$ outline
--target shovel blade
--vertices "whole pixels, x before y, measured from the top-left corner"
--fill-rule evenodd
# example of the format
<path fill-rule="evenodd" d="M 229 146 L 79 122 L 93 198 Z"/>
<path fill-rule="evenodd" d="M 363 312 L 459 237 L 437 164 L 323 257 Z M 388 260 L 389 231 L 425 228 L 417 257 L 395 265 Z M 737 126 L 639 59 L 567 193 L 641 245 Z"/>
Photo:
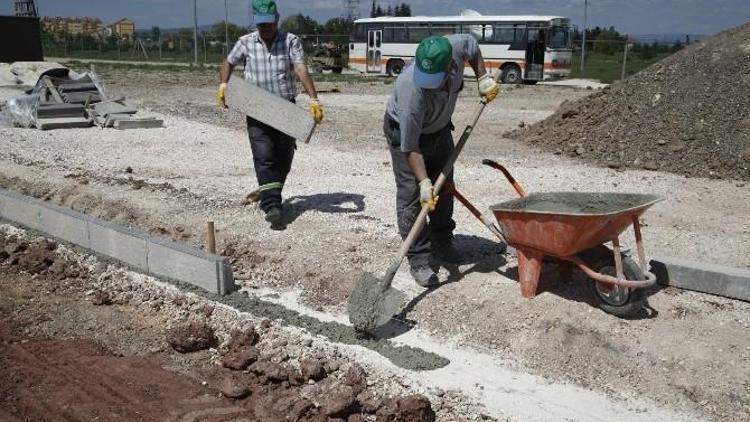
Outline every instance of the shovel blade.
<path fill-rule="evenodd" d="M 391 287 L 384 288 L 385 282 L 368 273 L 364 273 L 356 283 L 349 298 L 348 308 L 349 318 L 355 329 L 359 331 L 371 332 L 385 324 L 395 315 L 399 313 L 406 298 L 405 294 L 398 290 Z"/>

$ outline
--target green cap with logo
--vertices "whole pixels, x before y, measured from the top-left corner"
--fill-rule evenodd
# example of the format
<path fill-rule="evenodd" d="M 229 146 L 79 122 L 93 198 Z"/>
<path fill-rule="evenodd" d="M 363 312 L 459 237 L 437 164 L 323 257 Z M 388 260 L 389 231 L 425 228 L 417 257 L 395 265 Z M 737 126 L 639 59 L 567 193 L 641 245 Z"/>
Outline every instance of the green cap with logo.
<path fill-rule="evenodd" d="M 272 0 L 252 0 L 252 8 L 255 24 L 267 24 L 276 22 L 278 18 L 278 12 L 276 2 Z"/>
<path fill-rule="evenodd" d="M 431 36 L 422 40 L 417 48 L 415 55 L 415 59 L 414 80 L 416 85 L 421 88 L 432 89 L 438 88 L 443 82 L 452 59 L 452 46 L 449 40 L 442 36 Z"/>

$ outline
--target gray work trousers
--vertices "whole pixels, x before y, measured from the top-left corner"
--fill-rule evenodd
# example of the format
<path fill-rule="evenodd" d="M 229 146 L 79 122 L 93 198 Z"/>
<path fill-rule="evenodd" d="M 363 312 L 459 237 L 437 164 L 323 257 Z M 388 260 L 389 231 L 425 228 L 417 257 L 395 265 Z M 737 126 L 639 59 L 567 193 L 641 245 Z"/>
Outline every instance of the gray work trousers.
<path fill-rule="evenodd" d="M 384 121 L 384 133 L 389 146 L 397 190 L 396 200 L 397 222 L 400 235 L 404 240 L 412 227 L 421 209 L 419 198 L 419 185 L 407 162 L 406 155 L 400 148 L 401 144 L 400 130 L 398 124 L 386 115 Z M 407 255 L 411 266 L 427 264 L 429 260 L 431 241 L 444 242 L 451 242 L 455 223 L 452 217 L 454 205 L 454 197 L 445 189 L 441 190 L 435 210 L 428 214 L 428 226 L 417 236 Z M 450 122 L 446 127 L 435 133 L 422 135 L 419 142 L 428 175 L 434 183 L 454 149 L 452 133 L 453 126 Z M 453 182 L 453 173 L 448 174 L 448 181 Z"/>

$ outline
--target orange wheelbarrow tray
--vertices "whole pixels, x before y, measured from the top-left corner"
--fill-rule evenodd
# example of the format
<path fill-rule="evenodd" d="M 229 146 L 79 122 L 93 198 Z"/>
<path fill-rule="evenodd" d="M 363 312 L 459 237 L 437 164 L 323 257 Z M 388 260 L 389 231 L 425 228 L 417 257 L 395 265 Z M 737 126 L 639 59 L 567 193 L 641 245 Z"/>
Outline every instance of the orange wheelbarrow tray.
<path fill-rule="evenodd" d="M 519 280 L 523 297 L 535 297 L 545 255 L 560 260 L 566 270 L 576 266 L 595 282 L 596 292 L 606 311 L 617 314 L 631 313 L 634 309 L 611 310 L 643 299 L 643 294 L 632 294 L 634 289 L 641 289 L 653 285 L 656 281 L 655 275 L 648 271 L 639 220 L 640 216 L 650 207 L 664 198 L 648 194 L 565 192 L 532 193 L 528 195 L 504 167 L 490 160 L 483 160 L 484 164 L 500 170 L 512 184 L 520 198 L 500 203 L 490 207 L 500 227 L 493 225 L 472 206 L 452 185 L 448 187 L 459 201 L 464 205 L 498 237 L 517 250 Z M 632 224 L 634 229 L 639 265 L 623 254 L 620 246 L 619 235 Z M 612 242 L 612 250 L 603 245 Z M 640 303 L 635 303 L 630 308 L 636 307 Z"/>

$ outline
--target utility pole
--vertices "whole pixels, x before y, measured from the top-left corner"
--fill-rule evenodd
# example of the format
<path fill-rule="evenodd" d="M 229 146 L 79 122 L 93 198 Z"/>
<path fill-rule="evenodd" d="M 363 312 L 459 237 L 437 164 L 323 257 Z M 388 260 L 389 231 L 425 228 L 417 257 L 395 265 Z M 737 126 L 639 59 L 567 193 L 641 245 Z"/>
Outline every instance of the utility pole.
<path fill-rule="evenodd" d="M 629 41 L 626 35 L 626 39 L 623 58 L 623 65 L 621 75 L 621 79 L 625 79 L 626 72 L 626 68 L 628 52 L 630 45 Z"/>
<path fill-rule="evenodd" d="M 198 65 L 198 29 L 197 6 L 197 0 L 194 0 L 194 56 L 194 61 L 195 65 Z"/>
<path fill-rule="evenodd" d="M 584 12 L 584 20 L 583 35 L 582 39 L 583 43 L 582 45 L 581 60 L 581 74 L 583 74 L 584 70 L 585 55 L 586 43 L 587 21 L 587 14 L 588 0 L 583 0 L 585 1 Z"/>
<path fill-rule="evenodd" d="M 229 43 L 228 22 L 228 11 L 227 0 L 224 0 L 225 16 L 225 27 L 226 47 L 226 55 L 228 55 L 230 46 Z"/>

